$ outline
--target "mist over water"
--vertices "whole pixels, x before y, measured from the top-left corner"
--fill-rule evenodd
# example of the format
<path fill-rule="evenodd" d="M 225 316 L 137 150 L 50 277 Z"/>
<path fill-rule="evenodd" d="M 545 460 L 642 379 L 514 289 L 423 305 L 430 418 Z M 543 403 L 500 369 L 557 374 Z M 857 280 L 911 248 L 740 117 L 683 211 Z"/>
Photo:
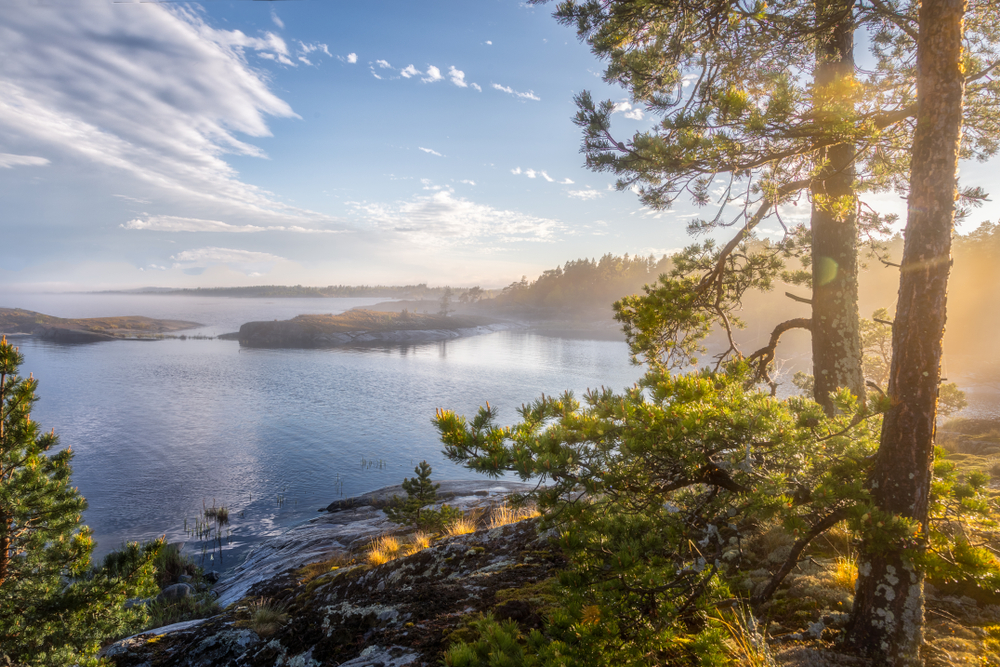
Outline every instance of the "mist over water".
<path fill-rule="evenodd" d="M 512 331 L 424 345 L 313 350 L 249 350 L 232 341 L 206 340 L 118 341 L 69 347 L 29 338 L 15 339 L 25 357 L 23 373 L 34 373 L 40 383 L 33 418 L 59 435 L 61 444 L 74 449 L 73 481 L 90 503 L 83 520 L 94 530 L 100 555 L 128 540 L 145 540 L 165 534 L 169 541 L 188 541 L 183 524 L 201 516 L 203 504 L 224 504 L 230 509 L 232 542 L 226 545 L 224 567 L 233 567 L 249 545 L 314 515 L 333 500 L 402 481 L 423 458 L 433 466 L 435 479 L 470 479 L 476 476 L 445 459 L 431 419 L 439 406 L 470 416 L 487 401 L 500 408 L 503 422 L 516 421 L 516 407 L 541 395 L 605 385 L 620 390 L 639 379 L 643 369 L 631 365 L 623 342 L 557 338 Z M 285 319 L 300 313 L 335 312 L 375 300 L 342 299 L 250 300 L 186 297 L 94 295 L 44 295 L 34 300 L 24 297 L 11 305 L 60 316 L 139 315 L 200 321 L 206 327 L 186 333 L 214 334 L 237 330 L 240 323 L 254 319 Z M 190 541 L 188 549 L 198 556 L 202 548 Z"/>

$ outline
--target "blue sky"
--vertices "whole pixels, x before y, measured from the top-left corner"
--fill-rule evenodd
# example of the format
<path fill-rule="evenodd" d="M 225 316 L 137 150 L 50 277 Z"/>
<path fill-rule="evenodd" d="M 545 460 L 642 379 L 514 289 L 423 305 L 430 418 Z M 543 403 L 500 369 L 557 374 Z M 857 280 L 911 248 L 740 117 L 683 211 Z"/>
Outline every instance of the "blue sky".
<path fill-rule="evenodd" d="M 352 3 L 327 1 L 166 3 L 84 2 L 32 4 L 6 1 L 0 29 L 0 227 L 4 240 L 0 287 L 9 290 L 272 284 L 437 284 L 499 286 L 576 258 L 610 253 L 659 254 L 687 245 L 684 208 L 665 213 L 644 210 L 632 193 L 611 191 L 613 177 L 584 169 L 572 97 L 583 89 L 621 103 L 615 126 L 624 138 L 655 120 L 629 104 L 626 92 L 601 82 L 602 66 L 574 34 L 549 16 L 554 5 L 530 6 L 512 0 Z"/>

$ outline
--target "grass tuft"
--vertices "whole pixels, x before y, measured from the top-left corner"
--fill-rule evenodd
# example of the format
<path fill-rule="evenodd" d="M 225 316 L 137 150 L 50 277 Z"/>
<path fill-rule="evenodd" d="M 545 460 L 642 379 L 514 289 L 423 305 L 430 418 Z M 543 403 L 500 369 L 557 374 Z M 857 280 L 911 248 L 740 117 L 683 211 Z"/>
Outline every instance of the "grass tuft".
<path fill-rule="evenodd" d="M 274 634 L 288 621 L 288 615 L 284 607 L 270 599 L 262 597 L 251 602 L 248 606 L 250 617 L 247 623 L 248 627 L 261 637 L 265 637 Z"/>
<path fill-rule="evenodd" d="M 463 516 L 450 523 L 445 529 L 445 534 L 452 537 L 472 533 L 476 531 L 476 523 L 473 517 Z"/>
<path fill-rule="evenodd" d="M 403 547 L 404 555 L 411 555 L 429 547 L 431 540 L 431 536 L 428 534 L 421 531 L 411 535 L 409 542 Z"/>
<path fill-rule="evenodd" d="M 384 535 L 370 542 L 366 559 L 370 566 L 378 566 L 393 560 L 401 555 L 401 546 L 399 540 L 394 536 L 388 535 Z"/>
<path fill-rule="evenodd" d="M 517 508 L 512 507 L 506 503 L 493 508 L 490 518 L 488 527 L 491 529 L 511 524 L 527 519 L 539 517 L 540 513 L 535 506 L 528 506 Z"/>
<path fill-rule="evenodd" d="M 765 636 L 758 628 L 758 623 L 749 609 L 740 607 L 731 611 L 723 613 L 713 619 L 723 626 L 728 635 L 725 643 L 727 651 L 734 659 L 734 663 L 744 667 L 778 667 L 778 663 L 772 653 Z"/>
<path fill-rule="evenodd" d="M 856 554 L 849 554 L 845 556 L 839 556 L 835 559 L 833 576 L 837 587 L 842 589 L 852 594 L 855 592 L 855 586 L 858 575 L 858 571 L 857 558 Z"/>

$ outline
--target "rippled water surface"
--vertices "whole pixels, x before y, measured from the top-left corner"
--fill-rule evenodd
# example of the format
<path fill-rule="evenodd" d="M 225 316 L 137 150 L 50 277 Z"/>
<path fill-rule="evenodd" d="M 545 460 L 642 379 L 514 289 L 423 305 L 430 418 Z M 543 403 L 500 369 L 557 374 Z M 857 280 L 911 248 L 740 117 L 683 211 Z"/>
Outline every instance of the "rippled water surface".
<path fill-rule="evenodd" d="M 629 365 L 624 342 L 560 339 L 523 332 L 501 332 L 427 345 L 323 350 L 241 350 L 237 342 L 212 340 L 117 341 L 68 347 L 28 338 L 17 339 L 26 360 L 22 370 L 38 377 L 40 399 L 32 416 L 46 428 L 52 427 L 75 453 L 73 480 L 90 503 L 84 519 L 94 529 L 100 554 L 127 540 L 148 539 L 165 533 L 170 541 L 188 541 L 183 527 L 214 502 L 230 507 L 232 540 L 227 546 L 225 567 L 231 566 L 248 545 L 314 513 L 334 500 L 401 481 L 421 459 L 430 462 L 436 479 L 473 478 L 472 474 L 444 459 L 431 420 L 438 406 L 469 415 L 487 401 L 500 408 L 503 421 L 515 421 L 516 407 L 540 395 L 607 385 L 619 390 L 638 379 L 642 370 Z M 24 308 L 62 317 L 136 315 L 197 321 L 205 326 L 186 333 L 221 334 L 251 320 L 284 319 L 303 313 L 331 313 L 377 301 L 372 299 L 245 299 L 115 295 L 7 295 L 0 306 Z"/>

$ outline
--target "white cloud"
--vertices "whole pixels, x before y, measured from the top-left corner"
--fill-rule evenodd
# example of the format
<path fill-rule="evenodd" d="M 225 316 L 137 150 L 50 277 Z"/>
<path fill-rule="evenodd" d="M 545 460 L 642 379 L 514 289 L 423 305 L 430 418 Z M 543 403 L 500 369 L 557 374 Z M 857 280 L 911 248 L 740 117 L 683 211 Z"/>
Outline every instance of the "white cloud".
<path fill-rule="evenodd" d="M 487 45 L 491 45 L 493 44 L 491 40 L 488 40 L 484 43 Z"/>
<path fill-rule="evenodd" d="M 583 190 L 571 190 L 566 193 L 571 197 L 586 201 L 596 199 L 602 197 L 604 193 L 600 191 L 589 189 Z"/>
<path fill-rule="evenodd" d="M 413 241 L 426 246 L 446 246 L 492 239 L 502 242 L 547 242 L 555 240 L 556 233 L 565 227 L 556 220 L 541 218 L 514 211 L 498 209 L 455 197 L 451 190 L 440 190 L 431 194 L 414 197 L 411 201 L 391 205 L 360 203 L 352 204 L 358 215 L 376 227 L 404 234 Z"/>
<path fill-rule="evenodd" d="M 347 62 L 352 64 L 357 63 L 358 57 L 356 53 L 352 52 L 353 53 L 349 53 L 346 57 Z"/>
<path fill-rule="evenodd" d="M 410 63 L 406 68 L 402 69 L 400 73 L 404 78 L 410 78 L 415 75 L 419 75 L 422 73 L 418 70 Z"/>
<path fill-rule="evenodd" d="M 426 73 L 426 77 L 420 79 L 425 82 L 435 82 L 444 79 L 439 69 L 433 65 L 429 65 Z"/>
<path fill-rule="evenodd" d="M 275 25 L 282 29 L 285 27 L 283 21 L 277 16 L 276 12 L 272 8 L 271 14 L 271 18 Z"/>
<path fill-rule="evenodd" d="M 519 92 L 509 87 L 494 83 L 492 87 L 497 90 L 510 94 L 520 99 L 524 99 L 536 101 L 540 101 L 540 98 L 533 93 L 533 91 L 523 92 Z"/>
<path fill-rule="evenodd" d="M 423 147 L 417 147 L 422 151 L 439 157 L 443 157 L 443 155 L 435 150 Z"/>
<path fill-rule="evenodd" d="M 468 87 L 468 83 L 464 79 L 465 75 L 463 71 L 457 69 L 453 66 L 450 66 L 448 72 L 451 82 L 458 87 Z"/>
<path fill-rule="evenodd" d="M 473 186 L 477 185 L 476 184 L 473 180 L 464 179 L 460 181 L 460 183 L 467 184 Z"/>
<path fill-rule="evenodd" d="M 288 44 L 272 32 L 255 38 L 236 30 L 216 29 L 206 24 L 196 10 L 183 6 L 150 3 L 134 13 L 110 2 L 52 6 L 29 4 L 7 13 L 0 27 L 0 43 L 4 44 L 4 65 L 0 80 L 0 135 L 16 136 L 39 152 L 51 153 L 109 173 L 120 182 L 124 173 L 138 179 L 161 202 L 181 203 L 191 210 L 212 210 L 211 217 L 228 214 L 253 223 L 289 225 L 326 217 L 277 202 L 271 193 L 243 182 L 223 157 L 228 153 L 264 158 L 264 152 L 239 136 L 271 137 L 266 117 L 298 118 L 290 106 L 268 89 L 267 75 L 248 65 L 248 53 L 266 54 L 275 61 L 290 64 Z"/>
<path fill-rule="evenodd" d="M 252 233 L 268 231 L 284 231 L 302 233 L 341 233 L 341 230 L 330 230 L 306 228 L 299 226 L 272 225 L 268 226 L 244 225 L 234 225 L 220 221 L 164 215 L 155 215 L 151 216 L 147 214 L 145 220 L 137 218 L 120 225 L 121 228 L 132 230 L 142 230 L 168 232 L 212 232 L 235 233 Z"/>
<path fill-rule="evenodd" d="M 511 169 L 511 173 L 515 175 L 524 175 L 531 179 L 534 179 L 539 176 L 546 181 L 551 183 L 556 182 L 554 178 L 550 176 L 547 172 L 543 170 L 527 169 L 517 168 Z M 574 183 L 571 179 L 566 178 L 558 183 L 564 185 Z"/>
<path fill-rule="evenodd" d="M 12 168 L 16 166 L 44 166 L 50 164 L 49 160 L 42 157 L 10 154 L 4 153 L 0 153 L 0 168 Z"/>
<path fill-rule="evenodd" d="M 471 83 L 470 86 L 478 92 L 482 92 L 482 88 L 476 83 Z"/>
<path fill-rule="evenodd" d="M 567 177 L 563 180 L 559 182 L 559 184 L 564 185 L 574 184 L 574 181 Z"/>
<path fill-rule="evenodd" d="M 392 69 L 392 67 L 387 61 L 383 59 L 380 59 L 375 61 L 375 62 L 380 68 L 385 69 Z"/>
<path fill-rule="evenodd" d="M 190 273 L 198 273 L 208 267 L 215 265 L 225 265 L 242 271 L 250 275 L 266 273 L 278 262 L 285 261 L 282 257 L 263 252 L 213 247 L 196 249 L 183 251 L 171 257 L 174 262 L 172 268 L 185 270 Z"/>
<path fill-rule="evenodd" d="M 624 101 L 615 104 L 613 111 L 613 113 L 623 113 L 626 118 L 637 120 L 642 120 L 644 116 L 643 110 L 632 106 L 629 102 Z"/>

